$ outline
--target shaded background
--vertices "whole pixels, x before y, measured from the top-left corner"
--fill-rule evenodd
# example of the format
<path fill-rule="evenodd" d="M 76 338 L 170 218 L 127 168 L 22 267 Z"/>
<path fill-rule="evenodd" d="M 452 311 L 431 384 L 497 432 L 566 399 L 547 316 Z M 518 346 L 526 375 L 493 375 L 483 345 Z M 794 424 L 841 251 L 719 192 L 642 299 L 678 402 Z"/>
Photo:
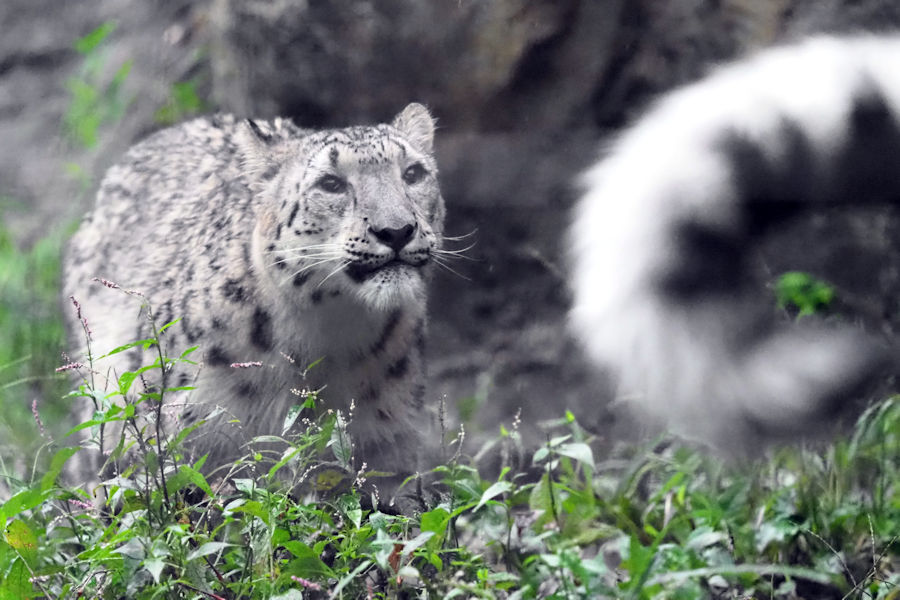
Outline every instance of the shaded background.
<path fill-rule="evenodd" d="M 660 92 L 700 76 L 717 62 L 814 31 L 884 30 L 900 23 L 900 9 L 892 1 L 810 0 L 372 0 L 335 3 L 322 0 L 97 0 L 90 2 L 4 0 L 0 6 L 0 204 L 5 225 L 23 248 L 84 213 L 104 169 L 130 145 L 156 128 L 198 112 L 224 111 L 252 117 L 290 116 L 303 126 L 339 126 L 388 120 L 411 100 L 426 103 L 439 121 L 437 150 L 451 236 L 473 233 L 471 259 L 452 265 L 463 277 L 441 272 L 433 285 L 429 350 L 432 401 L 445 396 L 451 413 L 491 436 L 521 407 L 526 429 L 569 408 L 600 434 L 613 430 L 607 382 L 587 369 L 563 326 L 568 299 L 562 250 L 569 209 L 577 195 L 577 174 L 599 154 L 599 143 L 636 116 Z M 842 315 L 892 335 L 898 315 L 900 226 L 892 209 L 815 216 L 783 233 L 763 253 L 772 274 L 790 267 L 819 273 L 839 288 Z M 95 49 L 78 51 L 72 44 L 106 22 L 116 26 Z M 65 126 L 81 106 L 97 123 L 92 130 L 79 132 Z"/>

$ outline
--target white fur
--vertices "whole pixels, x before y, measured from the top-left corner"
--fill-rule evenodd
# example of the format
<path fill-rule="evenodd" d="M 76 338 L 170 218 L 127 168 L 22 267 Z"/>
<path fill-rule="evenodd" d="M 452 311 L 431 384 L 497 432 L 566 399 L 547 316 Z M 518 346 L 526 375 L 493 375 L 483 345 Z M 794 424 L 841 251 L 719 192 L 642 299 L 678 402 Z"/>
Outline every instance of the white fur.
<path fill-rule="evenodd" d="M 867 37 L 848 39 L 820 37 L 799 45 L 774 49 L 719 70 L 706 79 L 665 96 L 657 106 L 613 144 L 607 156 L 584 174 L 584 190 L 570 234 L 574 304 L 570 325 L 595 361 L 611 367 L 620 375 L 623 396 L 678 431 L 731 447 L 751 435 L 740 419 L 747 416 L 778 427 L 810 416 L 818 399 L 860 366 L 853 352 L 860 338 L 849 332 L 839 334 L 780 332 L 747 352 L 735 352 L 744 307 L 711 301 L 708 305 L 680 306 L 659 294 L 654 287 L 658 276 L 672 265 L 672 224 L 687 217 L 709 224 L 727 224 L 735 219 L 735 195 L 727 158 L 714 145 L 723 133 L 736 132 L 760 146 L 767 156 L 777 159 L 785 150 L 777 145 L 777 129 L 786 121 L 798 126 L 824 157 L 844 140 L 854 91 L 871 84 L 883 95 L 894 114 L 900 114 L 900 39 Z"/>

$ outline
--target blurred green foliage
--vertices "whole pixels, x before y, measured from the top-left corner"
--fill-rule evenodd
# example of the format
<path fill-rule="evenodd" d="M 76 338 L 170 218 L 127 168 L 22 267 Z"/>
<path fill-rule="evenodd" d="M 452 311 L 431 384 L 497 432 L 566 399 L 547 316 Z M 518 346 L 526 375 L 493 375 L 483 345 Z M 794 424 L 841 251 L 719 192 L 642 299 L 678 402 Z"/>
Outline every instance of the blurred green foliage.
<path fill-rule="evenodd" d="M 63 118 L 63 126 L 66 136 L 71 142 L 88 149 L 96 147 L 100 130 L 102 126 L 114 123 L 121 119 L 131 101 L 125 94 L 124 87 L 133 65 L 133 61 L 127 60 L 117 67 L 110 77 L 109 60 L 104 43 L 117 26 L 111 22 L 106 22 L 75 42 L 73 47 L 84 57 L 78 73 L 67 81 L 70 98 L 69 106 Z"/>
<path fill-rule="evenodd" d="M 775 283 L 775 291 L 778 308 L 790 308 L 798 310 L 798 316 L 806 316 L 814 314 L 828 308 L 835 297 L 834 289 L 826 283 L 815 278 L 807 273 L 794 271 L 782 274 Z"/>

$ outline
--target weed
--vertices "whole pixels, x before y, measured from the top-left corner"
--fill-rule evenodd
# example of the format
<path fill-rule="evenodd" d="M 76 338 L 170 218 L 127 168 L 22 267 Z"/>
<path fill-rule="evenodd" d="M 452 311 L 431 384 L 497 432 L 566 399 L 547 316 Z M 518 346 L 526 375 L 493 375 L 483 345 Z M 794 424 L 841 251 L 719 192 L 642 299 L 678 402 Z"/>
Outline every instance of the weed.
<path fill-rule="evenodd" d="M 74 449 L 58 449 L 45 475 L 0 505 L 5 531 L 0 547 L 0 598 L 79 597 L 178 598 L 636 598 L 770 597 L 887 598 L 897 594 L 900 518 L 897 483 L 900 458 L 900 399 L 892 398 L 873 406 L 861 417 L 852 436 L 822 449 L 780 450 L 766 463 L 726 466 L 704 453 L 661 439 L 646 445 L 624 447 L 602 462 L 591 453 L 591 438 L 568 412 L 531 459 L 541 476 L 530 479 L 507 468 L 488 481 L 458 453 L 433 472 L 443 485 L 434 502 L 421 514 L 398 516 L 366 506 L 358 475 L 349 477 L 345 414 L 319 410 L 315 391 L 297 390 L 298 406 L 286 416 L 280 434 L 256 439 L 226 477 L 209 477 L 202 458 L 188 462 L 183 444 L 196 427 L 165 433 L 156 429 L 165 395 L 191 392 L 166 384 L 166 370 L 190 365 L 191 348 L 167 357 L 164 323 L 148 338 L 115 349 L 117 353 L 139 346 L 155 351 L 155 359 L 132 373 L 121 373 L 105 391 L 94 376 L 97 364 L 90 356 L 80 368 L 86 377 L 76 394 L 98 404 L 92 418 L 75 430 L 95 430 L 90 443 L 113 448 L 108 466 L 132 452 L 99 486 L 101 502 L 83 490 L 60 487 L 58 477 Z M 513 437 L 515 426 L 502 432 L 501 441 Z M 327 485 L 337 477 L 347 485 Z"/>

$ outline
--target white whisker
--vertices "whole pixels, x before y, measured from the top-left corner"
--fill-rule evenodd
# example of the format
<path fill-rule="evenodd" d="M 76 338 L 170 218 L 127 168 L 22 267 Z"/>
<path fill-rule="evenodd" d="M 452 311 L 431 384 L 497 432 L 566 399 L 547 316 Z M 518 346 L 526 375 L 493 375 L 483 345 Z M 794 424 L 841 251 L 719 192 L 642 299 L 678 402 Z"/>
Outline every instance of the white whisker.
<path fill-rule="evenodd" d="M 438 256 L 433 256 L 432 258 L 436 265 L 457 276 L 467 281 L 472 281 L 470 278 L 460 273 L 451 267 L 444 261 L 437 257 Z"/>
<path fill-rule="evenodd" d="M 288 281 L 305 272 L 318 266 L 341 259 L 339 257 L 332 258 L 319 260 L 311 264 L 307 265 L 296 271 L 287 276 L 281 283 L 282 286 Z"/>
<path fill-rule="evenodd" d="M 292 255 L 289 257 L 301 260 L 313 258 L 328 257 L 338 257 L 343 256 L 344 253 L 341 251 L 332 251 L 328 252 L 321 252 L 305 254 L 298 254 Z"/>
<path fill-rule="evenodd" d="M 462 254 L 474 248 L 477 242 L 475 242 L 464 248 L 452 250 L 440 249 L 433 249 L 432 253 L 445 257 L 454 259 L 461 258 L 472 261 L 476 261 L 477 259 Z"/>
<path fill-rule="evenodd" d="M 477 232 L 479 228 L 475 228 L 471 231 L 463 235 L 459 236 L 441 236 L 443 240 L 448 241 L 460 241 L 468 238 L 474 236 Z"/>
<path fill-rule="evenodd" d="M 321 287 L 325 282 L 328 279 L 337 273 L 345 269 L 353 261 L 346 259 L 336 268 L 332 271 L 325 277 L 322 279 L 316 287 Z"/>

